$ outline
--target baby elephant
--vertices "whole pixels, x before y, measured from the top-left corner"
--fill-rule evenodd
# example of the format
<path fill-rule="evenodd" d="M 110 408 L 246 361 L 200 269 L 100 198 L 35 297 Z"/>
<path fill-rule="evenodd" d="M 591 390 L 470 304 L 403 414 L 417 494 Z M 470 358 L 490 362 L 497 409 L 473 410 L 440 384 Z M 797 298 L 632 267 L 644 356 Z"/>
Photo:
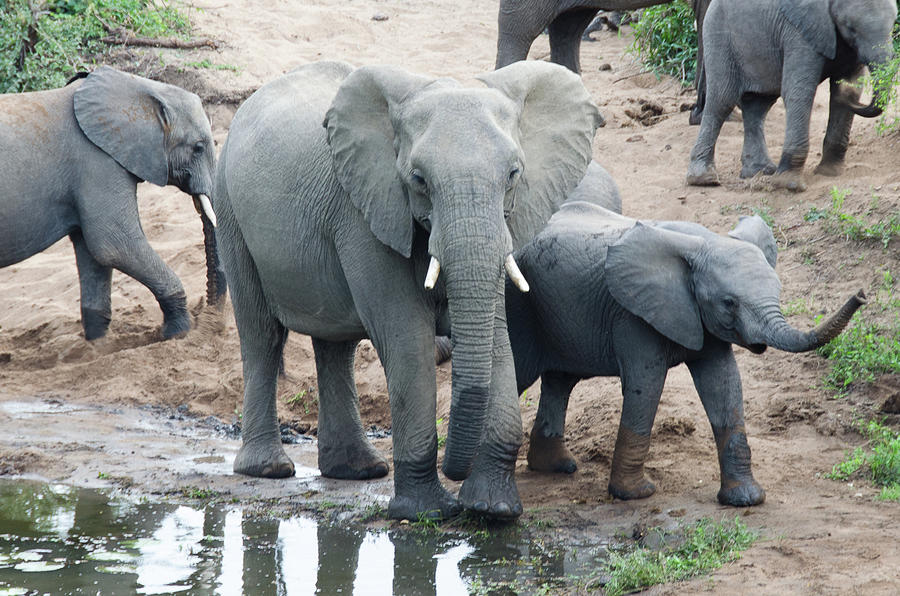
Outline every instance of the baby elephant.
<path fill-rule="evenodd" d="M 758 216 L 745 218 L 724 238 L 697 224 L 685 222 L 638 222 L 589 203 L 580 201 L 565 204 L 541 233 L 514 255 L 531 288 L 529 294 L 506 290 L 508 324 L 520 394 L 540 376 L 542 390 L 537 416 L 531 434 L 528 461 L 531 469 L 572 473 L 577 465 L 563 443 L 564 423 L 569 394 L 579 380 L 595 376 L 620 376 L 622 384 L 623 406 L 609 482 L 609 494 L 622 499 L 644 498 L 654 493 L 656 487 L 644 476 L 643 466 L 649 450 L 651 430 L 668 369 L 686 362 L 712 427 L 719 457 L 722 484 L 717 498 L 723 505 L 746 506 L 762 503 L 766 494 L 753 478 L 744 422 L 741 382 L 731 344 L 761 353 L 769 346 L 792 352 L 812 351 L 837 336 L 866 298 L 861 293 L 851 298 L 835 315 L 808 333 L 791 328 L 779 309 L 780 283 L 774 269 L 776 253 L 772 232 Z"/>

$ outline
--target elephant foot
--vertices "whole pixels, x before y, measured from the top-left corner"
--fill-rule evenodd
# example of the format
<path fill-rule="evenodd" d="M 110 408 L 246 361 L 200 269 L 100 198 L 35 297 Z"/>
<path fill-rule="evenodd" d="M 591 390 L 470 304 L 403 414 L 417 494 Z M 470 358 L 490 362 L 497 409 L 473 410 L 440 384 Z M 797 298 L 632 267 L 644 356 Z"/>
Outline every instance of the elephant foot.
<path fill-rule="evenodd" d="M 577 465 L 573 456 L 566 446 L 563 437 L 545 437 L 534 427 L 531 433 L 527 458 L 529 469 L 537 472 L 560 473 L 573 474 L 577 469 Z"/>
<path fill-rule="evenodd" d="M 751 178 L 760 173 L 764 175 L 773 175 L 776 171 L 776 165 L 771 161 L 766 163 L 747 165 L 743 166 L 740 175 L 741 179 Z"/>
<path fill-rule="evenodd" d="M 384 477 L 389 473 L 388 461 L 363 438 L 363 444 L 355 446 L 338 446 L 334 448 L 323 446 L 320 438 L 318 457 L 318 466 L 322 475 L 329 478 L 351 480 L 365 480 Z"/>
<path fill-rule="evenodd" d="M 615 447 L 608 488 L 609 493 L 616 498 L 627 500 L 650 497 L 656 490 L 655 485 L 645 477 L 643 467 L 649 451 L 650 437 L 638 434 L 620 424 Z"/>
<path fill-rule="evenodd" d="M 801 192 L 806 191 L 807 187 L 802 175 L 796 172 L 786 171 L 775 175 L 772 180 L 775 187 L 793 192 Z"/>
<path fill-rule="evenodd" d="M 233 471 L 239 474 L 257 477 L 272 478 L 285 478 L 293 476 L 295 472 L 293 463 L 287 455 L 280 443 L 243 443 L 233 463 Z"/>
<path fill-rule="evenodd" d="M 831 177 L 839 176 L 843 172 L 844 166 L 843 162 L 827 161 L 824 160 L 818 164 L 814 170 L 814 174 Z"/>
<path fill-rule="evenodd" d="M 190 331 L 190 317 L 187 310 L 185 294 L 181 293 L 170 297 L 159 300 L 159 304 L 163 312 L 164 319 L 162 329 L 162 335 L 165 340 L 182 337 Z"/>
<path fill-rule="evenodd" d="M 741 482 L 734 481 L 727 483 L 723 482 L 717 496 L 718 502 L 723 505 L 728 505 L 738 507 L 746 507 L 761 504 L 765 501 L 766 494 L 764 489 L 752 478 Z"/>
<path fill-rule="evenodd" d="M 395 461 L 395 475 L 394 479 L 395 493 L 388 506 L 388 517 L 394 519 L 404 519 L 413 521 L 449 519 L 459 514 L 463 510 L 458 500 L 441 485 L 433 461 L 430 467 Z"/>
<path fill-rule="evenodd" d="M 105 336 L 108 330 L 111 318 L 110 312 L 106 311 L 101 311 L 93 309 L 83 308 L 81 311 L 83 329 L 86 340 L 91 341 Z"/>
<path fill-rule="evenodd" d="M 718 174 L 713 164 L 708 165 L 700 163 L 692 162 L 689 167 L 686 179 L 687 185 L 698 186 L 716 186 L 720 185 Z"/>
<path fill-rule="evenodd" d="M 651 481 L 641 474 L 641 477 L 635 482 L 630 485 L 626 486 L 615 484 L 611 481 L 608 486 L 608 492 L 612 497 L 623 500 L 629 500 L 646 498 L 654 494 L 656 490 L 655 484 Z"/>
<path fill-rule="evenodd" d="M 459 492 L 459 499 L 465 509 L 484 517 L 499 520 L 512 520 L 522 515 L 523 509 L 514 477 L 516 451 L 513 451 L 511 457 L 507 454 L 489 461 L 480 454 L 469 477 L 465 480 Z M 492 450 L 482 445 L 482 453 Z"/>

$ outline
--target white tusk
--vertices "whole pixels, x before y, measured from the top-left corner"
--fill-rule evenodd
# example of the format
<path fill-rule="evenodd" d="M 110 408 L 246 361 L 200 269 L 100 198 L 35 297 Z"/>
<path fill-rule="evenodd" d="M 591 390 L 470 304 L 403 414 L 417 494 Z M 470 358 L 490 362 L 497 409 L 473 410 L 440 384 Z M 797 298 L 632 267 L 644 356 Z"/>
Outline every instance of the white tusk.
<path fill-rule="evenodd" d="M 198 197 L 199 201 L 204 213 L 210 221 L 214 228 L 217 224 L 217 219 L 212 206 L 210 200 L 208 196 L 204 194 L 200 194 Z"/>
<path fill-rule="evenodd" d="M 434 288 L 440 271 L 440 262 L 432 255 L 426 275 L 424 286 L 426 290 L 430 290 Z"/>
<path fill-rule="evenodd" d="M 510 278 L 516 286 L 521 292 L 526 293 L 530 290 L 530 287 L 516 263 L 512 254 L 509 254 L 506 259 L 505 264 L 505 268 Z"/>

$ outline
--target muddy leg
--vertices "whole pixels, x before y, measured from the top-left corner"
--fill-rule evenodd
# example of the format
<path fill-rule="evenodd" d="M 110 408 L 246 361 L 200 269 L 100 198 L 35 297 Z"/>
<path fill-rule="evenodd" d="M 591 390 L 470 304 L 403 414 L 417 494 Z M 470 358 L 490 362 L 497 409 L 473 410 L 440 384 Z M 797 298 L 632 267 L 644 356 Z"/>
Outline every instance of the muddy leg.
<path fill-rule="evenodd" d="M 564 436 L 565 415 L 570 394 L 579 378 L 562 373 L 548 372 L 541 376 L 541 393 L 538 410 L 530 438 L 528 454 L 528 467 L 534 471 L 549 472 L 573 473 L 578 469 L 575 459 L 565 445 Z"/>

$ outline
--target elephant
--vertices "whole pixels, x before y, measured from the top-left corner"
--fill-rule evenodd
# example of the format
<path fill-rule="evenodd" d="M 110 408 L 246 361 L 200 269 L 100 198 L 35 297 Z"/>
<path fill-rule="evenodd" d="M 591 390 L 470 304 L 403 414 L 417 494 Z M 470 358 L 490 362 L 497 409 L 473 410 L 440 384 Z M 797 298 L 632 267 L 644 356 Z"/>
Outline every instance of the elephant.
<path fill-rule="evenodd" d="M 506 309 L 519 393 L 541 378 L 541 393 L 527 456 L 529 467 L 537 471 L 573 473 L 577 466 L 564 441 L 564 424 L 569 395 L 579 380 L 596 376 L 619 376 L 622 384 L 623 403 L 608 487 L 610 495 L 622 499 L 643 498 L 655 493 L 655 487 L 642 471 L 650 446 L 650 434 L 668 369 L 686 363 L 714 433 L 721 475 L 720 504 L 747 506 L 763 503 L 766 494 L 753 477 L 745 427 L 740 376 L 731 345 L 735 344 L 758 354 L 769 346 L 791 352 L 811 351 L 835 338 L 866 299 L 862 292 L 850 298 L 835 315 L 806 333 L 789 326 L 779 307 L 780 282 L 774 268 L 777 253 L 772 232 L 759 216 L 745 217 L 725 238 L 696 223 L 636 221 L 583 201 L 566 202 L 543 231 L 514 256 L 532 289 L 528 294 L 506 291 Z"/>
<path fill-rule="evenodd" d="M 451 79 L 434 79 L 390 66 L 353 67 L 336 61 L 304 65 L 260 88 L 237 110 L 219 160 L 213 203 L 220 221 L 217 231 L 240 339 L 244 381 L 242 445 L 232 466 L 236 473 L 266 477 L 290 477 L 295 468 L 280 444 L 276 408 L 276 380 L 288 329 L 312 336 L 319 390 L 318 466 L 325 477 L 363 479 L 387 475 L 387 461 L 368 443 L 360 421 L 353 373 L 354 349 L 361 339 L 370 338 L 385 370 L 392 415 L 394 491 L 387 513 L 394 519 L 446 518 L 465 508 L 496 519 L 516 518 L 523 511 L 513 475 L 517 452 L 523 439 L 504 309 L 504 268 L 527 290 L 512 258 L 513 238 L 531 238 L 583 176 L 591 159 L 591 142 L 600 117 L 579 77 L 558 65 L 525 61 L 478 77 L 487 87 L 467 88 Z M 452 405 L 442 470 L 449 479 L 464 480 L 457 499 L 442 486 L 437 476 L 436 389 L 433 337 L 453 333 Z"/>
<path fill-rule="evenodd" d="M 598 11 L 629 11 L 665 3 L 671 0 L 501 0 L 498 19 L 498 45 L 496 68 L 501 68 L 514 62 L 526 59 L 532 43 L 543 31 L 548 30 L 552 62 L 563 65 L 576 73 L 580 73 L 580 45 L 582 37 Z M 690 114 L 690 124 L 697 124 L 701 121 L 705 95 L 702 52 L 702 40 L 703 18 L 711 0 L 691 0 L 696 20 L 698 33 L 698 51 L 696 85 L 698 96 L 697 102 Z"/>
<path fill-rule="evenodd" d="M 809 147 L 809 123 L 817 86 L 826 79 L 830 80 L 829 117 L 820 161 L 814 173 L 830 176 L 840 175 L 848 145 L 853 116 L 874 117 L 880 115 L 891 91 L 892 77 L 883 78 L 875 90 L 870 105 L 859 104 L 860 90 L 841 81 L 855 82 L 866 64 L 870 70 L 887 67 L 893 57 L 891 34 L 897 11 L 895 0 L 760 0 L 751 4 L 740 0 L 716 0 L 709 6 L 703 26 L 707 94 L 703 120 L 691 155 L 686 182 L 691 185 L 719 185 L 719 178 L 714 163 L 715 144 L 724 118 L 736 103 L 744 112 L 744 133 L 741 178 L 775 174 L 774 185 L 793 191 L 803 191 L 806 187 L 802 174 Z M 765 116 L 779 96 L 783 97 L 786 113 L 786 129 L 782 155 L 777 168 L 768 155 L 764 133 Z"/>
<path fill-rule="evenodd" d="M 0 95 L 0 171 L 4 172 L 0 192 L 0 267 L 11 265 L 44 250 L 67 234 L 74 245 L 80 287 L 82 328 L 87 341 L 106 335 L 111 317 L 111 272 L 114 267 L 150 288 L 163 313 L 162 337 L 167 339 L 181 335 L 191 329 L 185 294 L 181 281 L 151 248 L 141 230 L 135 189 L 141 179 L 162 186 L 172 184 L 192 196 L 203 223 L 207 256 L 208 302 L 217 303 L 227 289 L 217 258 L 214 233 L 215 215 L 210 204 L 215 158 L 210 124 L 198 97 L 178 87 L 127 74 L 105 66 L 74 79 L 65 87 L 48 91 Z"/>

